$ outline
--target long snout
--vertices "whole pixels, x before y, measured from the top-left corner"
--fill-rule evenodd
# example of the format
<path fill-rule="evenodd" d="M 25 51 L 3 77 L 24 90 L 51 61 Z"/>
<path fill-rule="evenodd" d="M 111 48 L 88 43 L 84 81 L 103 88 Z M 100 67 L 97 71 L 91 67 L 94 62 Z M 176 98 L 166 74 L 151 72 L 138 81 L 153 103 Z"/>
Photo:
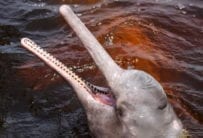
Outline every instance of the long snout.
<path fill-rule="evenodd" d="M 70 25 L 82 42 L 90 54 L 97 65 L 104 75 L 108 82 L 114 80 L 116 76 L 117 76 L 121 73 L 122 69 L 116 64 L 110 56 L 104 49 L 101 45 L 97 40 L 87 28 L 81 21 L 74 13 L 70 7 L 66 5 L 64 5 L 60 7 L 60 12 L 69 25 Z"/>

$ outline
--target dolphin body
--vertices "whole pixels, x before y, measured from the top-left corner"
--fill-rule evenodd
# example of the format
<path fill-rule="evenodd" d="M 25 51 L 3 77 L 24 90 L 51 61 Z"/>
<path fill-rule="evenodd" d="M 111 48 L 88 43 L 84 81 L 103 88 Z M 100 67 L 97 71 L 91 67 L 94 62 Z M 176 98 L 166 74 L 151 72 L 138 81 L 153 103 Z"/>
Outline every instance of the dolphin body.
<path fill-rule="evenodd" d="M 106 81 L 108 82 L 109 88 L 104 88 L 96 86 L 85 81 L 79 77 L 62 63 L 42 49 L 31 40 L 27 38 L 21 39 L 21 44 L 40 58 L 52 68 L 56 70 L 61 76 L 71 84 L 86 112 L 88 121 L 89 128 L 93 137 L 102 138 L 177 138 L 181 136 L 182 132 L 182 124 L 174 112 L 173 109 L 168 101 L 165 93 L 161 85 L 151 76 L 145 72 L 140 70 L 126 70 L 119 67 L 96 39 L 80 20 L 73 12 L 70 7 L 66 5 L 62 5 L 60 8 L 60 12 L 69 25 L 70 25 L 82 42 L 105 77 Z"/>

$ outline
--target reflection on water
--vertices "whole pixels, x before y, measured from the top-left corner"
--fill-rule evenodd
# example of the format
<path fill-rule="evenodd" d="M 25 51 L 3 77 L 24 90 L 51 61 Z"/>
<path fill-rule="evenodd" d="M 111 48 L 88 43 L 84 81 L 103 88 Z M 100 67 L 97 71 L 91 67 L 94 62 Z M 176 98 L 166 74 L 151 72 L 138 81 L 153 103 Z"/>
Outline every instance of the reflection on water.
<path fill-rule="evenodd" d="M 166 91 L 170 101 L 185 127 L 194 138 L 203 136 L 203 75 L 203 26 L 203 2 L 199 0 L 194 1 L 184 0 L 177 1 L 173 0 L 155 0 L 151 1 L 139 0 L 135 1 L 131 0 L 117 0 L 113 1 L 103 0 L 40 0 L 36 1 L 32 0 L 9 0 L 0 2 L 0 93 L 0 123 L 1 127 L 0 132 L 0 137 L 57 137 L 61 136 L 72 137 L 90 137 L 84 112 L 81 107 L 71 87 L 57 74 L 43 63 L 37 58 L 19 46 L 20 38 L 25 36 L 33 39 L 48 51 L 52 53 L 68 66 L 73 68 L 79 75 L 93 83 L 100 85 L 106 85 L 104 78 L 95 65 L 93 61 L 76 36 L 58 13 L 58 7 L 62 4 L 71 4 L 74 10 L 103 45 L 118 64 L 124 68 L 134 68 L 143 70 L 154 76 L 163 86 Z"/>

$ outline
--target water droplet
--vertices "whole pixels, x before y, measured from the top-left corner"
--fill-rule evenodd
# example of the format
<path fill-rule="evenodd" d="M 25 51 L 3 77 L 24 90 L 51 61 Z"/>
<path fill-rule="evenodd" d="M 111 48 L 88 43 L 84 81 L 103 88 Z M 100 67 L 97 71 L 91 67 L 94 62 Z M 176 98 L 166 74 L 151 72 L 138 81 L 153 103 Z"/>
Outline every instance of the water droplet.
<path fill-rule="evenodd" d="M 79 17 L 82 16 L 82 13 L 77 13 L 78 18 Z"/>
<path fill-rule="evenodd" d="M 180 10 L 184 9 L 186 7 L 182 4 L 180 3 L 177 5 Z"/>
<path fill-rule="evenodd" d="M 181 11 L 182 14 L 187 14 L 187 12 L 185 11 Z"/>
<path fill-rule="evenodd" d="M 73 7 L 76 8 L 80 6 L 78 4 L 74 4 Z"/>
<path fill-rule="evenodd" d="M 96 24 L 98 25 L 96 26 L 99 26 L 103 24 L 100 22 Z"/>

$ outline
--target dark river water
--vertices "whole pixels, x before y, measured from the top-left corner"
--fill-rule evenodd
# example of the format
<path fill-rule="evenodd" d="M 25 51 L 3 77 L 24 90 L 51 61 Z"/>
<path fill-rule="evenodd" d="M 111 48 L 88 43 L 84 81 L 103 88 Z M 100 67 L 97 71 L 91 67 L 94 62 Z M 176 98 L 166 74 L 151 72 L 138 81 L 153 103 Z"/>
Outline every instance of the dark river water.
<path fill-rule="evenodd" d="M 157 79 L 165 89 L 169 99 L 184 126 L 194 138 L 203 137 L 203 0 L 92 0 L 0 0 L 0 138 L 19 138 L 38 137 L 42 138 L 69 137 L 90 137 L 85 115 L 84 111 L 72 89 L 68 83 L 36 57 L 21 47 L 19 42 L 21 37 L 28 37 L 34 40 L 49 52 L 53 54 L 83 78 L 95 84 L 106 86 L 103 75 L 99 72 L 90 56 L 72 30 L 65 22 L 58 12 L 58 9 L 61 4 L 71 4 L 73 9 L 111 55 L 118 64 L 124 68 L 134 68 L 143 70 L 149 73 Z"/>

